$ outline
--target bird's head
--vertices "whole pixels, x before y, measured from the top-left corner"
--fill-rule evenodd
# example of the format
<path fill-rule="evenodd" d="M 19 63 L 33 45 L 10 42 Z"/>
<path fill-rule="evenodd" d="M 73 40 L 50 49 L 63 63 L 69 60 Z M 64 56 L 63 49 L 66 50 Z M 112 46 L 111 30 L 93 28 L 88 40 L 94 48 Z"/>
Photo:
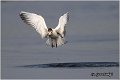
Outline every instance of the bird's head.
<path fill-rule="evenodd" d="M 52 28 L 48 28 L 48 35 L 51 36 L 53 31 Z"/>

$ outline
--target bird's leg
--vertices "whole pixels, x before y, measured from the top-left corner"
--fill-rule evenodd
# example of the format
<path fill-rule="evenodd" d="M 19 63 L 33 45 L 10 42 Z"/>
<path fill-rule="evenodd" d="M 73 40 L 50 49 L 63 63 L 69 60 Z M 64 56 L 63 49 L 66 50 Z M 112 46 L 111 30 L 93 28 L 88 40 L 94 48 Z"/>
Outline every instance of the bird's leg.
<path fill-rule="evenodd" d="M 51 40 L 51 47 L 53 48 L 54 47 L 52 38 Z"/>
<path fill-rule="evenodd" d="M 52 49 L 54 47 L 52 43 Z"/>
<path fill-rule="evenodd" d="M 55 40 L 56 46 L 57 49 L 57 40 Z"/>
<path fill-rule="evenodd" d="M 57 42 L 56 44 L 56 49 L 57 47 Z"/>

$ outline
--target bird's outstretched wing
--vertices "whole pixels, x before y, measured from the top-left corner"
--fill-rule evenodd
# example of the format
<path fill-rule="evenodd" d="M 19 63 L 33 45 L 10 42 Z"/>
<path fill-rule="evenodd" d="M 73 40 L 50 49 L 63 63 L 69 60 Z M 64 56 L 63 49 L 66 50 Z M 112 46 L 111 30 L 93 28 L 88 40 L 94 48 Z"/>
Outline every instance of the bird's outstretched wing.
<path fill-rule="evenodd" d="M 69 19 L 69 18 L 68 11 L 67 13 L 60 17 L 59 20 L 58 26 L 54 29 L 64 38 L 65 34 L 66 34 L 66 30 L 65 27 Z"/>
<path fill-rule="evenodd" d="M 45 22 L 44 18 L 41 16 L 36 14 L 23 11 L 21 11 L 20 14 L 21 19 L 27 24 L 35 28 L 37 32 L 41 35 L 42 38 L 45 38 L 47 35 L 48 29 Z"/>

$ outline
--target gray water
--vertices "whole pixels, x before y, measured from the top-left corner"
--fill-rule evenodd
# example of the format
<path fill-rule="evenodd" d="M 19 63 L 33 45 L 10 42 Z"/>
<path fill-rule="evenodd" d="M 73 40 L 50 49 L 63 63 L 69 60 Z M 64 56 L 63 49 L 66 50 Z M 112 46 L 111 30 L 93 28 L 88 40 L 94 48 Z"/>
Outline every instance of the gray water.
<path fill-rule="evenodd" d="M 119 19 L 119 9 L 118 2 L 110 1 L 109 2 L 103 1 L 87 1 L 65 2 L 67 1 L 61 2 L 44 2 L 36 1 L 38 2 L 31 1 L 33 2 L 26 1 L 22 2 L 18 1 L 12 2 L 8 1 L 10 2 L 2 2 L 1 5 L 1 30 L 2 36 L 1 34 L 2 43 L 1 41 L 2 46 L 1 50 L 2 50 L 1 58 L 2 62 L 2 67 L 1 71 L 2 73 L 1 77 L 4 79 L 89 79 L 87 78 L 96 79 L 96 78 L 103 79 L 118 79 L 119 73 L 118 68 L 119 70 L 118 66 L 106 67 L 105 66 L 99 67 L 71 67 L 73 68 L 65 67 L 48 67 L 46 68 L 38 66 L 40 65 L 48 65 L 56 63 L 59 64 L 63 63 L 64 66 L 66 62 L 67 63 L 72 63 L 73 66 L 75 63 L 90 62 L 114 62 L 118 63 L 119 59 L 119 24 L 118 17 Z M 46 39 L 41 39 L 39 34 L 32 28 L 27 25 L 20 19 L 19 15 L 20 11 L 26 11 L 35 13 L 40 14 L 44 17 L 47 25 L 49 27 L 55 28 L 56 25 L 57 27 L 59 17 L 64 14 L 64 13 L 69 12 L 70 16 L 70 21 L 68 22 L 66 39 L 68 43 L 64 45 L 57 48 L 52 48 L 49 46 L 45 46 Z M 92 73 L 109 73 L 109 72 L 114 74 L 111 76 L 91 76 Z M 29 66 L 33 66 L 35 67 L 31 68 Z M 25 67 L 23 66 L 27 66 L 29 67 Z"/>

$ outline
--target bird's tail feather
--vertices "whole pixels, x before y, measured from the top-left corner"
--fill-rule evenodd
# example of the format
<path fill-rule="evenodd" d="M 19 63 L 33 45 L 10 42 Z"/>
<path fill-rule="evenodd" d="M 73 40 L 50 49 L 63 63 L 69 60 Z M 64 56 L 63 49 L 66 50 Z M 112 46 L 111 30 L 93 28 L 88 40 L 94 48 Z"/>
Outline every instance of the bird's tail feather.
<path fill-rule="evenodd" d="M 65 38 L 61 38 L 60 36 L 57 39 L 54 39 L 52 40 L 50 38 L 46 42 L 46 44 L 52 46 L 53 45 L 55 47 L 56 46 L 56 42 L 57 42 L 57 46 L 61 46 L 62 45 L 65 44 Z M 57 41 L 56 41 L 57 40 Z"/>

